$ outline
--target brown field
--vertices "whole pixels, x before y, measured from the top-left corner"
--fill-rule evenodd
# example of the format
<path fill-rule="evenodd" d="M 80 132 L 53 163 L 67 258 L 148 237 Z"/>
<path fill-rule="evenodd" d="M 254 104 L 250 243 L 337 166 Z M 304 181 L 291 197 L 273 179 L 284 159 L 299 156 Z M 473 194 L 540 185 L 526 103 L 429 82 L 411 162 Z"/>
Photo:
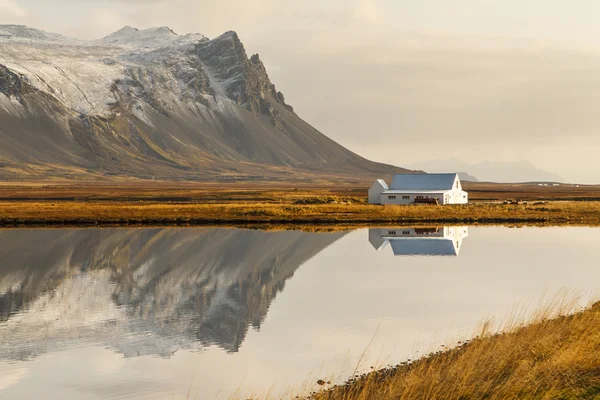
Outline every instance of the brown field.
<path fill-rule="evenodd" d="M 225 184 L 221 183 L 185 183 L 133 181 L 121 184 L 105 184 L 93 183 L 67 184 L 63 185 L 57 184 L 25 183 L 0 183 L 0 200 L 84 200 L 137 201 L 142 200 L 192 202 L 202 202 L 217 201 L 221 202 L 236 201 L 278 201 L 281 195 L 286 199 L 310 196 L 349 196 L 366 199 L 368 186 L 360 187 L 346 185 L 339 187 L 299 184 L 268 184 L 246 183 Z M 471 201 L 496 201 L 510 199 L 520 199 L 525 201 L 542 200 L 560 201 L 573 200 L 600 200 L 600 185 L 562 185 L 558 187 L 541 187 L 536 184 L 505 184 L 464 182 L 463 187 L 469 192 Z"/>
<path fill-rule="evenodd" d="M 466 184 L 464 188 L 470 192 L 472 204 L 465 206 L 373 206 L 366 204 L 366 188 L 294 187 L 290 186 L 286 188 L 251 185 L 186 184 L 154 183 L 129 183 L 124 186 L 92 184 L 66 185 L 0 185 L 0 226 L 51 225 L 87 226 L 92 225 L 208 225 L 215 224 L 270 225 L 345 224 L 349 225 L 381 224 L 460 223 L 470 224 L 485 223 L 571 224 L 600 224 L 600 186 L 565 187 L 541 187 L 531 184 L 509 185 L 485 184 Z M 507 199 L 520 199 L 529 203 L 516 205 L 505 205 L 497 203 Z"/>
<path fill-rule="evenodd" d="M 527 183 L 521 184 L 472 183 L 467 182 L 463 184 L 465 190 L 469 192 L 471 199 L 477 201 L 490 201 L 512 199 L 520 199 L 526 201 L 541 200 L 564 201 L 568 200 L 581 201 L 600 201 L 600 186 L 596 185 L 582 185 L 562 184 L 556 187 L 551 186 L 545 187 L 541 187 L 536 184 Z"/>
<path fill-rule="evenodd" d="M 480 333 L 475 339 L 450 350 L 437 352 L 419 360 L 356 377 L 345 384 L 311 395 L 311 400 L 331 400 L 442 399 L 446 400 L 477 399 L 600 399 L 600 333 L 600 303 L 584 311 L 564 317 L 574 307 L 574 303 L 568 304 L 564 303 L 555 305 L 539 313 L 530 325 L 514 324 L 505 328 L 503 334 L 491 334 L 488 323 L 484 325 Z"/>

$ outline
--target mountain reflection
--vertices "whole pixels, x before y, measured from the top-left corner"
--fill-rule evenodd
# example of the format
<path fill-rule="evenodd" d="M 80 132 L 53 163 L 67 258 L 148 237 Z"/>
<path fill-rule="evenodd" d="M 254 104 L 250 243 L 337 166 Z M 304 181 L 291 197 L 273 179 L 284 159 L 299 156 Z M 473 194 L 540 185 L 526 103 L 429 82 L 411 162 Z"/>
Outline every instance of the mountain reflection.
<path fill-rule="evenodd" d="M 299 266 L 342 237 L 345 233 L 321 234 L 290 231 L 274 232 L 216 228 L 212 229 L 158 229 L 16 230 L 0 231 L 0 359 L 21 360 L 70 347 L 75 343 L 93 343 L 112 347 L 128 357 L 147 355 L 169 356 L 177 350 L 216 345 L 230 352 L 238 351 L 250 326 L 259 329 L 273 300 Z"/>
<path fill-rule="evenodd" d="M 379 251 L 384 248 L 389 244 L 395 256 L 458 256 L 462 247 L 462 242 L 468 235 L 468 227 L 446 227 L 424 228 L 415 228 L 400 227 L 396 228 L 375 228 L 369 229 L 369 241 L 375 249 Z"/>

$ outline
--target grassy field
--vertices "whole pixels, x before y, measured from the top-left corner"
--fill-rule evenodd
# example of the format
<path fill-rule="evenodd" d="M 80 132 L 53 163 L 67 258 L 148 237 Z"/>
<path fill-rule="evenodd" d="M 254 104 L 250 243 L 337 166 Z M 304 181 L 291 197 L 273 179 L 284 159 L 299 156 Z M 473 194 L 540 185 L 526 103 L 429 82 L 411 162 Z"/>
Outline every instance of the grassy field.
<path fill-rule="evenodd" d="M 482 183 L 472 183 L 466 182 L 463 186 L 469 193 L 471 199 L 477 201 L 488 201 L 514 199 L 520 199 L 526 201 L 553 200 L 554 201 L 600 201 L 600 186 L 588 185 L 580 185 L 562 184 L 559 186 L 540 186 L 534 183 L 510 184 Z"/>
<path fill-rule="evenodd" d="M 73 225 L 117 225 L 121 224 L 136 225 L 209 225 L 240 224 L 244 225 L 269 224 L 401 224 L 438 223 L 471 224 L 484 223 L 514 223 L 595 225 L 600 224 L 600 202 L 559 202 L 534 205 L 473 204 L 458 206 L 435 206 L 425 205 L 403 206 L 375 206 L 338 199 L 336 203 L 303 204 L 307 202 L 312 203 L 314 199 L 306 199 L 296 202 L 267 203 L 263 202 L 246 202 L 203 204 L 176 204 L 148 202 L 83 201 L 0 201 L 0 225 L 50 225 L 54 224 Z"/>
<path fill-rule="evenodd" d="M 162 184 L 150 185 L 146 183 L 123 186 L 83 185 L 57 186 L 31 185 L 0 186 L 0 226 L 51 225 L 87 226 L 92 225 L 188 225 L 239 224 L 243 225 L 312 224 L 404 224 L 437 223 L 475 224 L 480 223 L 575 224 L 600 225 L 600 187 L 573 188 L 549 187 L 542 188 L 536 185 L 500 185 L 478 184 L 471 189 L 472 204 L 461 206 L 377 206 L 367 205 L 365 188 L 268 188 L 264 187 L 220 188 L 187 184 Z M 505 199 L 528 200 L 527 204 L 510 205 L 500 204 Z"/>
<path fill-rule="evenodd" d="M 86 225 L 104 224 L 161 225 L 254 224 L 408 224 L 431 222 L 442 223 L 528 223 L 551 224 L 600 224 L 600 202 L 557 202 L 510 205 L 494 203 L 478 203 L 460 206 L 433 206 L 429 205 L 397 206 L 375 206 L 366 204 L 362 198 L 352 196 L 292 195 L 285 193 L 279 195 L 275 192 L 257 193 L 250 201 L 246 192 L 236 197 L 236 193 L 228 194 L 228 198 L 192 202 L 173 199 L 121 200 L 71 199 L 35 200 L 0 200 L 0 224 L 7 225 L 47 224 Z"/>
<path fill-rule="evenodd" d="M 153 183 L 143 182 L 131 182 L 123 185 L 105 184 L 82 184 L 60 185 L 25 184 L 0 184 L 0 200 L 66 200 L 89 201 L 96 200 L 119 201 L 137 201 L 142 200 L 164 202 L 172 201 L 179 202 L 208 202 L 212 201 L 223 202 L 250 201 L 277 202 L 309 197 L 349 197 L 366 200 L 368 185 L 361 187 L 346 186 L 335 188 L 324 186 L 295 186 L 291 184 L 261 185 L 253 183 L 219 184 L 174 183 L 160 182 Z M 564 185 L 556 187 L 541 187 L 536 184 L 508 184 L 474 183 L 465 182 L 463 186 L 469 193 L 471 201 L 501 201 L 509 199 L 520 199 L 526 201 L 540 201 L 544 200 L 561 201 L 600 201 L 600 186 L 580 185 Z"/>
<path fill-rule="evenodd" d="M 312 395 L 311 400 L 424 399 L 584 399 L 600 399 L 600 304 L 596 304 L 583 312 L 555 318 L 551 316 L 564 315 L 574 304 L 563 304 L 558 307 L 551 307 L 539 313 L 529 325 L 514 324 L 506 328 L 503 334 L 491 334 L 489 325 L 485 324 L 479 335 L 474 339 L 451 350 L 431 354 L 420 360 L 356 377 L 347 383 Z"/>

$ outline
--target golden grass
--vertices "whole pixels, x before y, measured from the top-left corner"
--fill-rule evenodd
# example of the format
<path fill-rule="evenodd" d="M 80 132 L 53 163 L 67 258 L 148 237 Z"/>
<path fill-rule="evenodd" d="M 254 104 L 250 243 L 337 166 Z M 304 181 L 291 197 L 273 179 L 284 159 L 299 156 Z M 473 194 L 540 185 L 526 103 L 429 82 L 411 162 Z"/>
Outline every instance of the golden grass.
<path fill-rule="evenodd" d="M 76 182 L 58 184 L 50 181 L 33 183 L 0 183 L 0 200 L 50 200 L 55 199 L 131 201 L 137 200 L 199 202 L 216 201 L 220 202 L 233 201 L 260 201 L 278 203 L 282 201 L 293 201 L 307 198 L 350 197 L 365 201 L 369 184 L 359 186 L 353 185 L 323 186 L 303 184 L 296 185 L 292 182 L 257 183 L 253 182 L 220 183 L 214 182 L 195 183 L 187 182 L 154 182 L 129 180 L 121 182 L 106 183 Z M 563 185 L 556 187 L 541 187 L 534 184 L 508 184 L 474 183 L 464 182 L 464 188 L 469 192 L 470 198 L 474 202 L 496 200 L 519 199 L 533 202 L 542 200 L 565 201 L 600 201 L 600 186 L 582 186 Z"/>
<path fill-rule="evenodd" d="M 199 185 L 135 184 L 131 183 L 125 186 L 104 185 L 36 186 L 0 186 L 0 225 L 8 226 L 21 225 L 191 225 L 225 224 L 250 225 L 313 225 L 408 224 L 446 223 L 475 224 L 479 223 L 550 224 L 600 224 L 600 201 L 538 203 L 534 201 L 526 205 L 507 205 L 488 203 L 477 203 L 464 206 L 375 206 L 366 204 L 366 191 L 362 188 L 287 188 L 259 188 L 217 189 Z M 483 186 L 486 191 L 478 194 L 488 196 L 493 187 Z M 590 188 L 576 195 L 594 195 Z M 539 190 L 540 187 L 528 185 L 525 190 Z"/>
<path fill-rule="evenodd" d="M 577 304 L 577 300 L 556 302 L 535 315 L 530 325 L 525 326 L 520 322 L 514 320 L 506 326 L 503 334 L 493 334 L 490 322 L 485 324 L 476 338 L 452 350 L 436 353 L 414 362 L 360 376 L 341 386 L 311 395 L 312 400 L 430 399 L 600 399 L 600 304 L 596 304 L 582 312 L 571 314 Z"/>
<path fill-rule="evenodd" d="M 600 225 L 600 202 L 558 202 L 539 205 L 509 205 L 482 203 L 459 206 L 436 206 L 424 205 L 402 206 L 378 206 L 349 202 L 318 204 L 296 204 L 298 200 L 293 198 L 279 202 L 245 201 L 214 203 L 176 203 L 105 201 L 0 201 L 0 223 L 4 225 L 35 224 L 67 224 L 78 225 L 111 224 L 201 225 L 214 224 L 398 224 L 453 223 L 475 224 L 480 223 L 523 223 Z"/>

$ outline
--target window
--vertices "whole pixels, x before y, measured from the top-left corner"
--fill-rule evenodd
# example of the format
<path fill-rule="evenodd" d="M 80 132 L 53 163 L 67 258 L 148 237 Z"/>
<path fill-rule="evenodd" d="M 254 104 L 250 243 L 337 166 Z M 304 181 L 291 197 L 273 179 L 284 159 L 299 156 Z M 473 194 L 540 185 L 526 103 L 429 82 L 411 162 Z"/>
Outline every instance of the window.
<path fill-rule="evenodd" d="M 402 196 L 402 199 L 406 200 L 410 200 L 410 196 Z"/>
<path fill-rule="evenodd" d="M 395 200 L 396 198 L 396 196 L 390 196 L 392 195 L 388 196 L 388 199 L 391 200 Z"/>
<path fill-rule="evenodd" d="M 396 231 L 389 231 L 389 233 L 387 234 L 392 235 L 396 235 Z"/>
<path fill-rule="evenodd" d="M 403 231 L 403 235 L 409 235 L 410 233 L 410 231 Z"/>

